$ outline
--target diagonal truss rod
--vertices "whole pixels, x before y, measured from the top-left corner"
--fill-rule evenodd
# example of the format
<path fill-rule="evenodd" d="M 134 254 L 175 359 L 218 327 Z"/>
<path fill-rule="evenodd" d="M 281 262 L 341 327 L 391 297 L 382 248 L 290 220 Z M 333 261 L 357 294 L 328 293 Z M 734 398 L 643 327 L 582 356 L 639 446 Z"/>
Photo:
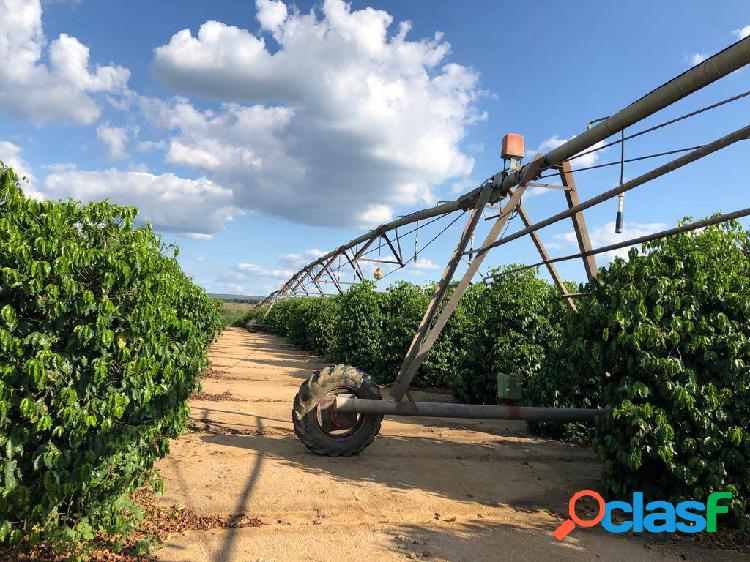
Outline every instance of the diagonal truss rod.
<path fill-rule="evenodd" d="M 411 343 L 401 367 L 393 388 L 394 398 L 400 401 L 408 388 L 410 381 L 423 359 L 421 353 L 424 345 L 424 341 L 430 332 L 431 326 L 438 312 L 440 304 L 448 289 L 451 280 L 460 262 L 463 253 L 469 242 L 491 193 L 491 186 L 487 185 L 482 191 L 475 207 L 472 212 L 462 233 L 457 246 L 452 255 L 444 271 L 440 281 L 423 317 L 419 327 Z M 399 380 L 405 380 L 408 376 L 408 381 L 404 384 L 399 385 Z M 401 391 L 396 389 L 404 387 Z"/>
<path fill-rule="evenodd" d="M 325 271 L 328 276 L 336 288 L 339 294 L 342 295 L 344 291 L 343 291 L 340 283 L 328 268 L 327 267 Z"/>
<path fill-rule="evenodd" d="M 349 264 L 352 268 L 355 274 L 360 281 L 363 281 L 364 279 L 361 269 L 357 261 L 349 257 L 347 251 L 344 251 L 343 254 Z"/>
<path fill-rule="evenodd" d="M 750 124 L 703 146 L 631 180 L 571 207 L 567 210 L 561 212 L 502 238 L 478 251 L 480 253 L 487 253 L 490 249 L 500 246 L 564 219 L 575 215 L 591 207 L 680 168 L 742 140 L 750 138 Z"/>
<path fill-rule="evenodd" d="M 453 312 L 487 254 L 483 252 L 476 255 L 469 265 L 467 270 L 453 291 L 446 305 L 438 315 L 440 305 L 455 271 L 487 202 L 489 197 L 482 197 L 478 202 L 439 284 L 434 297 L 412 342 L 406 357 L 394 382 L 391 394 L 396 401 L 401 401 L 408 390 L 413 378 Z M 525 174 L 517 190 L 514 191 L 500 216 L 491 229 L 482 245 L 482 249 L 495 240 L 504 229 L 512 213 L 520 203 L 528 183 L 541 171 L 542 159 L 538 158 L 525 167 Z"/>
<path fill-rule="evenodd" d="M 454 290 L 444 308 L 434 322 L 426 316 L 412 344 L 393 385 L 392 395 L 396 401 L 401 401 L 410 387 L 411 381 L 437 339 L 490 249 L 527 234 L 535 234 L 541 227 L 572 216 L 581 252 L 578 257 L 592 258 L 583 262 L 591 279 L 596 273 L 596 266 L 582 214 L 583 210 L 660 176 L 750 136 L 750 125 L 729 134 L 669 163 L 655 169 L 633 180 L 576 205 L 577 193 L 572 175 L 566 161 L 560 169 L 563 182 L 571 189 L 567 191 L 569 209 L 535 224 L 527 224 L 525 228 L 511 235 L 496 240 L 505 227 L 511 212 L 520 207 L 521 197 L 529 182 L 539 175 L 542 168 L 542 157 L 537 158 L 525 168 L 526 176 L 515 191 L 510 190 L 511 196 L 503 211 L 470 264 L 466 272 Z M 548 259 L 539 238 L 533 237 L 543 259 L 541 263 L 550 268 L 554 260 Z M 449 283 L 453 272 L 446 271 L 440 285 Z M 469 254 L 464 245 L 460 252 L 464 255 Z M 430 303 L 436 310 L 440 303 Z M 436 297 L 443 298 L 439 288 Z M 550 269 L 554 279 L 557 273 Z"/>
<path fill-rule="evenodd" d="M 385 231 L 382 236 L 395 257 L 400 267 L 404 267 L 403 259 L 400 253 L 396 249 L 391 241 L 388 237 Z"/>
<path fill-rule="evenodd" d="M 666 230 L 630 239 L 582 252 L 570 254 L 553 258 L 548 258 L 538 262 L 521 266 L 489 276 L 496 278 L 512 273 L 536 268 L 542 265 L 547 265 L 575 259 L 589 255 L 596 255 L 669 237 L 744 217 L 750 216 L 750 208 L 744 208 L 730 213 L 718 214 L 702 220 L 692 222 Z M 588 295 L 588 293 L 569 293 L 566 297 L 578 297 Z"/>
<path fill-rule="evenodd" d="M 550 258 L 543 244 L 541 239 L 536 233 L 532 233 L 531 238 L 547 269 L 555 285 L 560 292 L 569 308 L 575 310 L 575 305 L 573 301 L 568 295 L 567 289 L 555 266 L 550 262 Z M 523 205 L 519 203 L 518 212 L 525 226 L 530 226 L 532 222 Z"/>
<path fill-rule="evenodd" d="M 628 127 L 736 70 L 750 63 L 750 36 L 737 42 L 662 85 L 606 119 L 544 155 L 538 171 L 560 165 L 566 160 L 592 147 L 597 143 Z M 354 261 L 363 255 L 368 247 L 385 233 L 408 224 L 461 210 L 474 209 L 485 184 L 452 201 L 447 202 L 403 216 L 391 222 L 384 224 L 322 256 L 296 273 L 277 291 L 281 296 L 294 291 L 312 269 L 363 243 L 359 250 L 355 250 Z M 519 184 L 522 178 L 529 178 L 528 167 L 538 163 L 532 162 L 511 173 L 500 172 L 489 179 L 492 189 L 488 202 L 493 203 L 507 197 L 510 189 Z M 265 305 L 273 298 L 273 294 L 260 302 L 259 306 Z M 505 239 L 501 239 L 491 247 L 495 247 Z"/>
<path fill-rule="evenodd" d="M 566 160 L 561 165 L 559 171 L 563 186 L 565 187 L 565 196 L 569 209 L 581 204 L 575 181 L 571 169 L 570 162 Z M 583 216 L 583 211 L 572 214 L 572 218 L 574 230 L 580 251 L 585 252 L 591 250 L 591 242 L 586 223 Z M 596 258 L 592 255 L 586 255 L 583 260 L 584 268 L 589 280 L 593 279 L 596 276 L 597 270 Z M 538 238 L 537 234 L 532 232 L 532 238 Z M 532 224 L 526 224 L 526 228 Z"/>

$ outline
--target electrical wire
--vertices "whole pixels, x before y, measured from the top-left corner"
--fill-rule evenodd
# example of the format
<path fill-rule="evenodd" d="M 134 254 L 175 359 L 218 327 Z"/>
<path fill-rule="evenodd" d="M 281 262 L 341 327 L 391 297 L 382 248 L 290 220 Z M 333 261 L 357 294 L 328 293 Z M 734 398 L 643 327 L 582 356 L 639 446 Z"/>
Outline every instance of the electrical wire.
<path fill-rule="evenodd" d="M 449 215 L 445 214 L 444 215 L 440 215 L 429 220 L 423 224 L 408 231 L 400 235 L 401 238 L 413 233 L 418 230 L 426 227 L 435 222 L 444 218 Z M 359 257 L 363 257 L 371 254 L 375 252 L 378 248 L 376 247 L 365 252 Z M 339 268 L 332 270 L 337 272 Z M 348 264 L 343 264 L 342 267 L 344 267 Z"/>
<path fill-rule="evenodd" d="M 507 270 L 494 274 L 489 274 L 482 279 L 498 279 L 510 274 L 539 267 L 546 264 L 556 263 L 612 251 L 669 237 L 748 216 L 750 215 L 750 208 L 745 208 L 730 213 L 718 214 L 708 218 L 688 223 L 669 229 L 589 250 L 549 259 Z"/>
<path fill-rule="evenodd" d="M 692 151 L 703 147 L 704 145 L 695 146 L 667 151 L 658 153 L 654 153 L 628 159 L 613 161 L 575 169 L 571 170 L 571 172 L 578 172 L 601 168 L 610 166 L 619 165 L 623 163 L 634 162 L 663 156 Z M 537 178 L 540 179 L 559 175 L 559 170 L 551 173 L 542 175 Z"/>
<path fill-rule="evenodd" d="M 421 248 L 419 249 L 418 253 L 423 251 L 439 237 L 443 234 L 467 212 L 464 210 L 434 237 Z M 401 239 L 413 233 L 428 226 L 433 223 L 449 216 L 449 214 L 444 214 L 431 219 L 421 225 L 410 230 L 400 235 Z M 401 269 L 414 260 L 414 256 L 404 262 L 404 266 L 402 268 L 401 266 L 383 275 L 383 278 Z M 337 272 L 348 265 L 348 262 L 329 270 L 332 274 Z M 379 248 L 375 247 L 364 253 L 361 257 L 366 256 L 376 251 Z"/>
<path fill-rule="evenodd" d="M 445 213 L 444 215 L 440 215 L 429 220 L 423 224 L 408 231 L 400 235 L 401 239 L 415 232 L 428 226 L 433 223 L 442 219 L 450 215 Z M 360 257 L 364 257 L 373 253 L 378 249 L 374 248 L 363 253 Z M 341 266 L 331 271 L 335 272 L 349 264 L 345 263 Z"/>
<path fill-rule="evenodd" d="M 741 93 L 708 105 L 628 135 L 624 135 L 620 138 L 602 145 L 582 152 L 569 158 L 568 162 L 605 149 L 679 122 L 744 98 L 750 96 L 750 89 Z M 703 145 L 650 154 L 638 157 L 599 164 L 574 169 L 570 172 L 580 172 L 633 162 L 695 150 L 702 147 Z M 422 225 L 418 225 L 400 236 L 404 237 L 448 215 L 441 215 L 428 221 Z M 434 238 L 422 247 L 422 251 L 451 226 L 464 214 L 462 213 Z M 380 252 L 382 248 L 382 240 L 378 246 L 364 253 L 363 257 L 369 255 L 376 251 Z M 556 171 L 551 173 L 540 175 L 538 179 L 556 176 L 560 173 Z M 340 262 L 336 269 L 330 269 L 331 274 L 337 272 L 347 265 Z M 384 278 L 403 267 L 399 267 L 384 275 Z M 414 261 L 414 257 L 406 261 L 404 265 Z M 508 224 L 514 218 L 515 214 L 509 219 Z"/>
<path fill-rule="evenodd" d="M 457 222 L 461 218 L 462 218 L 467 211 L 463 211 L 462 213 L 455 218 L 444 228 L 422 247 L 418 252 L 422 252 Z M 405 261 L 403 266 L 400 266 L 394 269 L 383 275 L 381 280 L 390 275 L 404 268 L 408 264 L 413 261 L 415 261 L 415 257 L 412 257 Z"/>
<path fill-rule="evenodd" d="M 417 225 L 413 228 L 400 235 L 401 239 L 421 229 L 425 228 L 431 224 L 440 220 L 450 215 L 452 213 L 448 213 L 439 215 L 428 220 L 424 223 L 420 225 L 418 220 Z M 369 250 L 364 253 L 359 257 L 363 257 L 371 254 L 377 250 L 377 247 Z M 493 179 L 489 178 L 482 183 L 482 187 Z M 348 264 L 343 264 L 344 267 Z"/>
<path fill-rule="evenodd" d="M 741 99 L 750 96 L 750 89 L 740 94 L 719 101 L 701 108 L 655 125 L 594 148 L 582 152 L 568 159 L 570 161 L 621 143 L 627 140 L 638 137 L 678 122 Z"/>

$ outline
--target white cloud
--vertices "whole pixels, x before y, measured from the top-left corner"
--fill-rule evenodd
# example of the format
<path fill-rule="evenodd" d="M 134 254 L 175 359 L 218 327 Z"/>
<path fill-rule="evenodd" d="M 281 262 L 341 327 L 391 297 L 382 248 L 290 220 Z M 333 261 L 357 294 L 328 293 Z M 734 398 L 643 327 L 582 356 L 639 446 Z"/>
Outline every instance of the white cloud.
<path fill-rule="evenodd" d="M 144 152 L 148 152 L 154 150 L 160 150 L 165 149 L 167 145 L 164 140 L 152 141 L 153 140 L 141 141 L 143 142 L 138 143 L 137 147 L 139 151 Z"/>
<path fill-rule="evenodd" d="M 257 18 L 261 25 L 261 28 L 274 33 L 280 28 L 287 17 L 287 8 L 283 1 L 276 0 L 256 0 L 257 12 Z"/>
<path fill-rule="evenodd" d="M 595 165 L 598 162 L 600 154 L 607 149 L 596 151 L 576 158 L 572 162 L 573 169 L 587 167 Z M 569 140 L 568 138 L 560 138 L 557 134 L 551 137 L 542 142 L 535 152 L 535 154 L 538 153 L 544 154 L 560 146 Z M 598 148 L 604 144 L 604 141 L 600 141 L 582 153 L 588 152 L 590 150 Z"/>
<path fill-rule="evenodd" d="M 327 252 L 315 248 L 313 249 L 308 249 L 301 253 L 293 253 L 281 255 L 279 258 L 279 263 L 286 267 L 298 269 L 326 254 Z"/>
<path fill-rule="evenodd" d="M 294 272 L 290 270 L 277 269 L 273 269 L 250 263 L 241 263 L 237 265 L 236 270 L 241 274 L 251 278 L 261 277 L 279 279 L 285 280 L 292 276 Z"/>
<path fill-rule="evenodd" d="M 737 37 L 738 40 L 740 40 L 750 36 L 750 25 L 747 25 L 739 29 L 733 31 L 733 32 Z"/>
<path fill-rule="evenodd" d="M 51 164 L 47 164 L 43 166 L 47 171 L 54 173 L 59 173 L 73 171 L 77 170 L 77 165 L 74 163 L 55 163 Z"/>
<path fill-rule="evenodd" d="M 279 257 L 277 267 L 246 262 L 237 264 L 222 271 L 212 277 L 199 280 L 201 285 L 211 292 L 220 293 L 243 294 L 267 294 L 278 287 L 293 275 L 296 270 L 323 254 L 320 250 L 310 249 L 298 254 L 287 254 Z M 204 260 L 196 258 L 197 262 Z"/>
<path fill-rule="evenodd" d="M 531 186 L 526 189 L 523 195 L 526 201 L 531 198 L 540 196 L 557 191 L 550 188 L 541 187 L 537 187 Z M 550 179 L 554 182 L 556 178 L 552 177 L 554 178 L 545 178 L 546 181 L 550 181 Z"/>
<path fill-rule="evenodd" d="M 96 130 L 97 136 L 105 145 L 107 149 L 109 157 L 113 159 L 123 159 L 127 157 L 126 146 L 129 140 L 131 133 L 131 129 L 126 127 L 115 127 L 107 125 L 99 125 Z"/>
<path fill-rule="evenodd" d="M 232 191 L 206 178 L 187 179 L 171 174 L 154 175 L 146 172 L 110 170 L 103 171 L 66 171 L 49 174 L 44 183 L 44 194 L 49 198 L 72 198 L 85 201 L 94 201 L 109 199 L 118 204 L 137 206 L 140 210 L 139 216 L 141 220 L 150 221 L 156 229 L 181 233 L 192 238 L 207 239 L 213 233 L 222 229 L 225 223 L 238 213 L 232 202 Z"/>
<path fill-rule="evenodd" d="M 212 234 L 197 232 L 182 232 L 181 235 L 187 238 L 195 240 L 201 240 L 205 241 L 214 239 Z"/>
<path fill-rule="evenodd" d="M 21 178 L 26 177 L 31 182 L 35 181 L 35 177 L 30 167 L 23 159 L 21 155 L 21 148 L 17 145 L 8 141 L 0 141 L 0 161 L 4 162 L 8 167 L 12 168 L 18 177 Z"/>
<path fill-rule="evenodd" d="M 0 159 L 4 164 L 13 169 L 16 174 L 21 180 L 20 185 L 26 197 L 31 199 L 44 200 L 43 194 L 35 189 L 35 185 L 36 179 L 30 166 L 21 156 L 22 149 L 17 145 L 8 141 L 0 141 Z"/>
<path fill-rule="evenodd" d="M 411 261 L 407 266 L 407 268 L 419 271 L 423 271 L 434 270 L 440 269 L 441 266 L 435 264 L 432 260 L 425 258 L 419 258 L 415 261 Z"/>
<path fill-rule="evenodd" d="M 217 111 L 200 111 L 180 97 L 169 103 L 142 99 L 141 108 L 159 124 L 173 130 L 166 162 L 194 167 L 234 191 L 238 206 L 306 223 L 343 226 L 376 223 L 393 214 L 393 207 L 434 202 L 432 187 L 448 179 L 469 175 L 474 161 L 459 148 L 468 124 L 484 117 L 476 109 L 478 75 L 473 70 L 445 61 L 451 49 L 439 33 L 431 40 L 407 41 L 410 24 L 403 21 L 395 32 L 388 32 L 393 18 L 384 11 L 368 8 L 356 11 L 340 0 L 326 0 L 321 9 L 305 14 L 287 10 L 282 2 L 259 1 L 257 16 L 263 29 L 272 35 L 256 36 L 248 30 L 213 21 L 204 22 L 195 36 L 188 29 L 176 33 L 167 44 L 154 50 L 153 74 L 173 90 L 228 102 Z"/>
<path fill-rule="evenodd" d="M 230 281 L 226 281 L 219 279 L 214 279 L 212 280 L 204 280 L 200 281 L 200 285 L 204 287 L 207 292 L 215 294 L 247 295 L 251 292 L 245 284 Z M 271 291 L 264 291 L 263 294 L 267 294 Z"/>
<path fill-rule="evenodd" d="M 46 47 L 47 42 L 42 29 L 42 10 L 39 0 L 0 0 L 0 104 L 0 108 L 16 116 L 27 118 L 36 123 L 61 121 L 91 124 L 100 116 L 100 109 L 90 94 L 97 92 L 117 93 L 125 89 L 130 74 L 128 70 L 120 66 L 99 66 L 91 67 L 89 49 L 75 38 L 63 33 Z M 50 64 L 43 63 L 42 58 L 46 51 Z"/>
<path fill-rule="evenodd" d="M 483 182 L 468 178 L 462 178 L 452 184 L 450 190 L 451 194 L 456 195 L 463 194 L 472 189 L 480 185 Z"/>
<path fill-rule="evenodd" d="M 607 149 L 598 150 L 587 154 L 583 154 L 591 150 L 601 147 L 605 141 L 600 141 L 588 149 L 582 152 L 583 156 L 580 156 L 571 161 L 571 166 L 574 171 L 580 168 L 586 168 L 597 164 L 601 153 L 606 151 Z M 554 149 L 571 139 L 562 138 L 557 135 L 555 135 L 543 141 L 535 151 L 526 151 L 526 157 L 529 158 L 533 154 L 544 154 Z M 556 190 L 548 188 L 531 186 L 525 191 L 524 196 L 527 199 L 544 195 L 556 191 Z M 555 176 L 544 181 L 555 183 Z"/>
<path fill-rule="evenodd" d="M 589 231 L 592 247 L 597 248 L 620 242 L 629 239 L 647 235 L 667 228 L 666 223 L 647 223 L 627 222 L 623 223 L 623 232 L 619 234 L 615 232 L 615 222 L 613 221 L 599 226 Z M 553 236 L 555 241 L 546 245 L 550 248 L 577 248 L 577 241 L 574 231 Z M 629 247 L 595 255 L 599 265 L 607 264 L 617 257 L 627 259 Z"/>
<path fill-rule="evenodd" d="M 434 277 L 434 272 L 443 268 L 445 266 L 437 264 L 430 259 L 421 256 L 415 261 L 410 261 L 402 268 L 395 264 L 380 264 L 373 262 L 359 262 L 360 269 L 365 277 L 373 280 L 373 273 L 376 268 L 380 266 L 382 273 L 387 274 L 393 271 L 397 271 L 410 276 L 423 278 L 429 275 Z M 350 278 L 354 281 L 358 280 L 348 263 L 340 270 L 339 276 L 341 280 L 347 280 Z M 403 259 L 407 260 L 414 256 L 409 255 L 408 251 L 404 251 Z M 383 253 L 383 259 L 392 259 L 391 254 L 387 254 Z M 390 251 L 386 248 L 382 248 L 386 252 Z M 389 278 L 389 282 L 395 278 Z"/>
<path fill-rule="evenodd" d="M 689 58 L 689 62 L 691 66 L 695 66 L 701 63 L 707 59 L 709 55 L 706 53 L 693 53 Z"/>
<path fill-rule="evenodd" d="M 356 215 L 358 222 L 363 225 L 370 226 L 375 226 L 389 222 L 393 217 L 393 210 L 389 205 L 381 204 L 369 204 L 365 210 Z"/>
<path fill-rule="evenodd" d="M 83 0 L 41 0 L 43 6 L 54 5 L 58 4 L 59 5 L 67 4 L 71 6 L 76 6 L 80 4 Z"/>

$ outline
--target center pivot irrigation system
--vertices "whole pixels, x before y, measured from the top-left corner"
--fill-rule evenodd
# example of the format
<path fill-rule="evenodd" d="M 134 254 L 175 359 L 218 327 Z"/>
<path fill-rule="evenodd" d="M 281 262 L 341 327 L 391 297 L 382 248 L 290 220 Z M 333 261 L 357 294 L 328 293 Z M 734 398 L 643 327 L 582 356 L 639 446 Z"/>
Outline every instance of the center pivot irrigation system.
<path fill-rule="evenodd" d="M 554 263 L 581 257 L 589 280 L 598 273 L 594 255 L 750 215 L 749 208 L 682 225 L 676 228 L 598 248 L 592 248 L 582 211 L 618 196 L 618 225 L 620 229 L 623 193 L 749 137 L 750 125 L 700 146 L 624 160 L 624 141 L 678 122 L 750 95 L 745 92 L 627 135 L 625 129 L 750 63 L 750 38 L 745 38 L 678 76 L 609 117 L 592 121 L 586 131 L 522 166 L 523 140 L 519 135 L 507 135 L 503 141 L 504 169 L 457 199 L 406 215 L 384 224 L 326 254 L 299 270 L 275 292 L 258 304 L 270 308 L 279 299 L 296 295 L 325 294 L 320 284 L 331 283 L 340 294 L 343 284 L 337 271 L 346 266 L 360 280 L 364 279 L 361 262 L 376 262 L 375 279 L 383 278 L 379 264 L 390 264 L 398 270 L 417 258 L 416 241 L 414 256 L 407 259 L 400 244 L 405 235 L 418 232 L 421 226 L 453 213 L 461 212 L 439 235 L 468 212 L 468 219 L 403 361 L 390 393 L 392 398 L 385 401 L 370 376 L 353 367 L 339 364 L 316 373 L 303 383 L 294 401 L 293 420 L 296 434 L 309 449 L 318 454 L 336 456 L 358 454 L 372 442 L 379 431 L 383 415 L 485 418 L 565 422 L 591 420 L 602 411 L 593 409 L 538 408 L 495 405 L 474 405 L 414 401 L 409 392 L 411 382 L 490 250 L 529 234 L 542 260 L 525 268 L 545 265 L 569 306 L 574 307 L 573 295 L 567 292 Z M 526 188 L 535 186 L 562 189 L 568 209 L 533 224 L 521 202 Z M 620 184 L 581 203 L 572 172 L 620 164 Z M 538 230 L 571 217 L 580 252 L 551 260 L 539 237 Z M 685 154 L 624 183 L 622 169 L 625 162 L 678 153 Z M 571 162 L 585 155 L 619 143 L 621 160 L 573 170 Z M 487 207 L 499 212 L 490 218 L 495 221 L 480 247 L 472 248 L 473 233 Z M 469 266 L 443 304 L 458 265 L 463 261 Z M 519 215 L 525 227 L 509 235 L 503 235 L 510 218 Z M 375 259 L 366 257 L 385 247 L 393 259 Z M 538 183 L 541 178 L 558 176 L 562 185 Z M 398 229 L 413 224 L 417 227 L 400 235 Z"/>

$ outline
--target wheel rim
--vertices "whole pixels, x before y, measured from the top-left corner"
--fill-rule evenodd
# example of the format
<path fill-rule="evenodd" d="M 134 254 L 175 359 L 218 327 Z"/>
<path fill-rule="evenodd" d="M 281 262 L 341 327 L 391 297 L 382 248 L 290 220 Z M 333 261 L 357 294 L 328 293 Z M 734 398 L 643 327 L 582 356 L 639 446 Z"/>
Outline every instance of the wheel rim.
<path fill-rule="evenodd" d="M 361 428 L 364 421 L 364 415 L 356 413 L 348 413 L 344 414 L 335 410 L 335 401 L 337 396 L 343 394 L 355 394 L 355 389 L 347 387 L 339 387 L 328 392 L 321 399 L 315 409 L 315 421 L 322 433 L 331 438 L 336 439 L 344 439 L 351 436 Z"/>

